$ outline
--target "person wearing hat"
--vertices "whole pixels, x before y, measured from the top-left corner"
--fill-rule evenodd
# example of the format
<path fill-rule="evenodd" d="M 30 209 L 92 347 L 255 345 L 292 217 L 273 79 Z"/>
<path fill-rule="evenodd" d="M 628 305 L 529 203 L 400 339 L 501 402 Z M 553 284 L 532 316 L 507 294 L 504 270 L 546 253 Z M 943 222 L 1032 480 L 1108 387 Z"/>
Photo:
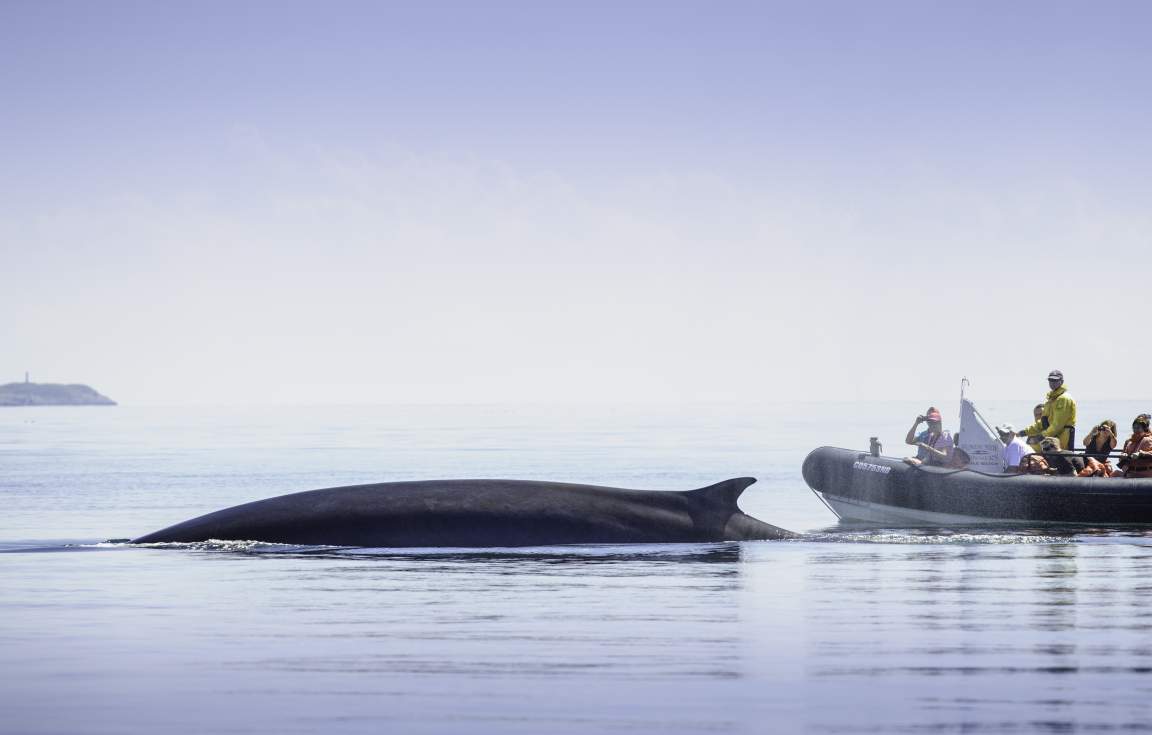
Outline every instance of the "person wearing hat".
<path fill-rule="evenodd" d="M 1063 448 L 1059 439 L 1055 437 L 1047 436 L 1041 441 L 1041 447 L 1045 458 L 1054 472 L 1059 475 L 1078 476 L 1084 471 L 1086 466 L 1083 458 L 1071 451 Z"/>
<path fill-rule="evenodd" d="M 1033 449 L 1024 440 L 1017 436 L 1014 426 L 1010 424 L 1003 424 L 995 427 L 1000 439 L 1005 446 L 1001 456 L 1008 472 L 1021 472 L 1021 463 L 1025 456 L 1033 453 Z"/>
<path fill-rule="evenodd" d="M 924 415 L 919 415 L 906 436 L 906 444 L 918 447 L 916 458 L 905 458 L 905 462 L 915 465 L 926 464 L 939 466 L 948 464 L 952 454 L 954 446 L 953 438 L 948 431 L 943 430 L 941 414 L 936 407 L 930 407 Z M 917 435 L 917 428 L 924 422 L 928 427 Z"/>
<path fill-rule="evenodd" d="M 1075 438 L 1076 402 L 1067 391 L 1062 372 L 1054 369 L 1048 376 L 1049 389 L 1041 417 L 1034 423 L 1020 432 L 1018 436 L 1038 437 L 1042 438 L 1049 437 L 1058 439 L 1062 447 L 1073 447 Z"/>

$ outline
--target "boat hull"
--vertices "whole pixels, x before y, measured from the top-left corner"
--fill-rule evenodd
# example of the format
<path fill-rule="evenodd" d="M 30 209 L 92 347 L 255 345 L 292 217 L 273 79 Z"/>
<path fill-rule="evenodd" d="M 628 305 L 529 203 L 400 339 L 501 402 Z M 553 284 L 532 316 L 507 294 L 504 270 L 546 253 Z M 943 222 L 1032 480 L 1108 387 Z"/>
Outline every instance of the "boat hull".
<path fill-rule="evenodd" d="M 1152 479 L 1087 478 L 985 473 L 975 471 L 911 466 L 896 458 L 872 456 L 868 453 L 831 447 L 822 447 L 812 451 L 805 460 L 803 470 L 805 481 L 842 520 L 898 526 L 1039 523 L 1105 525 L 1152 524 Z"/>

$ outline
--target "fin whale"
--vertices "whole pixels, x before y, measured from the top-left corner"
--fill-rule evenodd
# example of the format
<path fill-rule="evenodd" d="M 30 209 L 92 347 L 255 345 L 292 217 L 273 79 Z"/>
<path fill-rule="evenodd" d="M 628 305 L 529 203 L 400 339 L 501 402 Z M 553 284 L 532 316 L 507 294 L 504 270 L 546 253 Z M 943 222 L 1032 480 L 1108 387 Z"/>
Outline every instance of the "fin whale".
<path fill-rule="evenodd" d="M 284 495 L 223 509 L 133 539 L 133 543 L 196 542 L 212 539 L 261 541 L 292 544 L 376 547 L 498 547 L 572 544 L 685 543 L 791 538 L 796 534 L 758 520 L 740 511 L 736 500 L 755 478 L 736 478 L 691 491 L 647 491 L 564 483 L 518 480 L 443 480 L 383 483 L 321 489 Z"/>

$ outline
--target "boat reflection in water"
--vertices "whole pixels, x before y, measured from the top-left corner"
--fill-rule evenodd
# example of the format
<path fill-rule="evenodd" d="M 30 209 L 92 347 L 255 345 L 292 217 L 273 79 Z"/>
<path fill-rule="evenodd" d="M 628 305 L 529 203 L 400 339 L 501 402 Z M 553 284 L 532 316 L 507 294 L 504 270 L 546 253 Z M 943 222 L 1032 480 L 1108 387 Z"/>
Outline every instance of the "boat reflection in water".
<path fill-rule="evenodd" d="M 828 707 L 814 718 L 826 732 L 867 732 L 864 720 L 883 721 L 883 732 L 921 732 L 938 727 L 945 732 L 1087 732 L 1148 716 L 1149 647 L 1134 640 L 1149 629 L 1146 610 L 1152 591 L 1139 577 L 1152 571 L 1152 558 L 1125 544 L 1088 542 L 1038 544 L 877 547 L 865 564 L 858 544 L 810 555 L 811 679 Z M 853 722 L 851 708 L 842 702 L 857 701 L 859 722 Z M 863 684 L 870 697 L 861 702 Z"/>

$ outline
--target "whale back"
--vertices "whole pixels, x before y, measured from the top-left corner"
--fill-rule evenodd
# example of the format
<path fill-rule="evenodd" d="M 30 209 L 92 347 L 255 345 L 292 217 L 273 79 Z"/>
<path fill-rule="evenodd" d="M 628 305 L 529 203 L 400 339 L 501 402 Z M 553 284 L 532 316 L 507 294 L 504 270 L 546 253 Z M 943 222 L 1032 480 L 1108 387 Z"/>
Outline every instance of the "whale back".
<path fill-rule="evenodd" d="M 734 517 L 750 518 L 739 511 L 735 501 L 754 478 L 737 478 L 692 491 L 678 492 L 633 490 L 586 485 L 518 480 L 455 480 L 385 483 L 322 489 L 274 497 L 210 513 L 135 539 L 137 543 L 205 541 L 211 539 L 264 541 L 297 544 L 390 547 L 468 547 L 523 546 L 581 543 L 691 542 L 780 537 L 768 529 L 786 533 L 767 524 L 749 531 L 747 524 L 740 523 L 738 532 L 729 528 Z"/>

